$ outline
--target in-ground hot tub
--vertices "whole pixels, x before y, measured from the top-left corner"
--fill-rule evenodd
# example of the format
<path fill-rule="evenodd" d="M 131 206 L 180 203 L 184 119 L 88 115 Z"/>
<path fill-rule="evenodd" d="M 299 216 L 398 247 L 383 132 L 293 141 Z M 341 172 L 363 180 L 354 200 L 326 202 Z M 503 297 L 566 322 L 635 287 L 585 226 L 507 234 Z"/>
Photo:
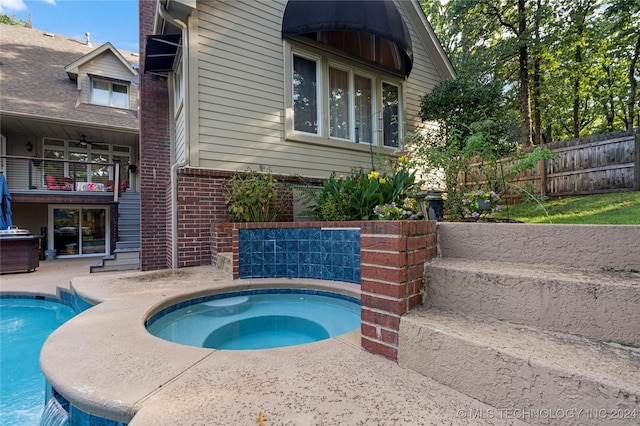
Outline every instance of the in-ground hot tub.
<path fill-rule="evenodd" d="M 147 322 L 147 329 L 151 334 L 170 341 L 187 345 L 216 349 L 239 350 L 262 349 L 290 346 L 314 342 L 338 336 L 360 328 L 360 300 L 351 296 L 319 290 L 278 288 L 247 290 L 201 297 L 167 307 L 151 317 Z"/>
<path fill-rule="evenodd" d="M 0 274 L 22 272 L 33 272 L 39 265 L 39 243 L 40 237 L 31 235 L 30 231 L 25 229 L 11 228 L 4 230 L 0 230 Z"/>

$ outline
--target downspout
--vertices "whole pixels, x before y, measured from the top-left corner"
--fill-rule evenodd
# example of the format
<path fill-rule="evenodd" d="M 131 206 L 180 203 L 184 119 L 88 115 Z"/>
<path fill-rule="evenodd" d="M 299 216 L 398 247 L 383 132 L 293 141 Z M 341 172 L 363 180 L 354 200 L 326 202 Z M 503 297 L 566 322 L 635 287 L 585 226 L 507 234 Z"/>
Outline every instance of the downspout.
<path fill-rule="evenodd" d="M 177 180 L 177 170 L 189 164 L 190 154 L 190 127 L 186 122 L 185 129 L 185 161 L 176 163 L 172 165 L 170 170 L 171 184 L 171 230 L 172 252 L 172 269 L 178 269 L 178 216 L 177 211 L 178 207 Z M 159 0 L 157 6 L 158 14 L 165 20 L 180 28 L 182 32 L 183 58 L 184 93 L 186 94 L 189 86 L 188 45 L 188 26 L 183 22 L 170 15 L 167 10 L 163 8 Z M 189 112 L 188 107 L 189 103 L 185 99 L 183 106 L 185 114 L 185 120 L 189 120 Z M 171 148 L 175 153 L 175 137 L 171 134 Z"/>

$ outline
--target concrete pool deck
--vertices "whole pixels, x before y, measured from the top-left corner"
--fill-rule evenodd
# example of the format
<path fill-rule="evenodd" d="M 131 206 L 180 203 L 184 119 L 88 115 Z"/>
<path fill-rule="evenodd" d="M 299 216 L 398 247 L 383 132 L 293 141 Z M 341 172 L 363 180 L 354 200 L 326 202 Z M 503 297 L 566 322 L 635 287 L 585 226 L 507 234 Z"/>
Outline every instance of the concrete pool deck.
<path fill-rule="evenodd" d="M 74 259 L 43 262 L 37 272 L 2 276 L 2 292 L 55 294 L 55 286 L 67 287 L 71 280 L 73 289 L 85 299 L 101 303 L 71 320 L 52 335 L 43 348 L 41 365 L 53 386 L 80 409 L 94 415 L 127 422 L 131 425 L 181 425 L 204 424 L 247 425 L 255 424 L 274 425 L 465 425 L 470 424 L 491 425 L 522 424 L 514 411 L 500 411 L 386 359 L 360 349 L 360 331 L 307 345 L 258 351 L 221 351 L 178 345 L 152 336 L 144 329 L 144 319 L 171 300 L 183 300 L 201 294 L 255 286 L 289 286 L 318 287 L 353 293 L 355 284 L 306 280 L 233 280 L 213 267 L 199 267 L 168 271 L 88 274 L 88 265 L 93 261 Z M 258 421 L 261 412 L 264 419 L 263 424 Z"/>

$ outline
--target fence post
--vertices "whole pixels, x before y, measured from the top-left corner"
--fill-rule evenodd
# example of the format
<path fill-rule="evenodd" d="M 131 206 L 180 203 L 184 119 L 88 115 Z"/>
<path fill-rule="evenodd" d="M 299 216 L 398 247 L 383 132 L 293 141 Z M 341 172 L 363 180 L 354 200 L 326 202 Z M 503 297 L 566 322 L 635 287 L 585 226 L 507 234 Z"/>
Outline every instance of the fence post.
<path fill-rule="evenodd" d="M 640 129 L 637 129 L 635 135 L 635 159 L 634 172 L 635 182 L 634 189 L 640 191 Z"/>
<path fill-rule="evenodd" d="M 546 170 L 547 161 L 544 158 L 539 161 L 540 184 L 540 196 L 545 197 L 547 194 Z"/>

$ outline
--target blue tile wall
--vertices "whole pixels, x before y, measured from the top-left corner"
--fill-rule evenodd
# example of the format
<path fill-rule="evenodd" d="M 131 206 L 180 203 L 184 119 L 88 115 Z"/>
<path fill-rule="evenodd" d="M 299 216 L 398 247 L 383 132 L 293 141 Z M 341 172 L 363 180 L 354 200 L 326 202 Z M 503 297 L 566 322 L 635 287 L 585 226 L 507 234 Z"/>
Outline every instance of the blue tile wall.
<path fill-rule="evenodd" d="M 360 283 L 360 228 L 268 228 L 266 229 L 239 229 L 239 278 L 310 278 Z"/>

